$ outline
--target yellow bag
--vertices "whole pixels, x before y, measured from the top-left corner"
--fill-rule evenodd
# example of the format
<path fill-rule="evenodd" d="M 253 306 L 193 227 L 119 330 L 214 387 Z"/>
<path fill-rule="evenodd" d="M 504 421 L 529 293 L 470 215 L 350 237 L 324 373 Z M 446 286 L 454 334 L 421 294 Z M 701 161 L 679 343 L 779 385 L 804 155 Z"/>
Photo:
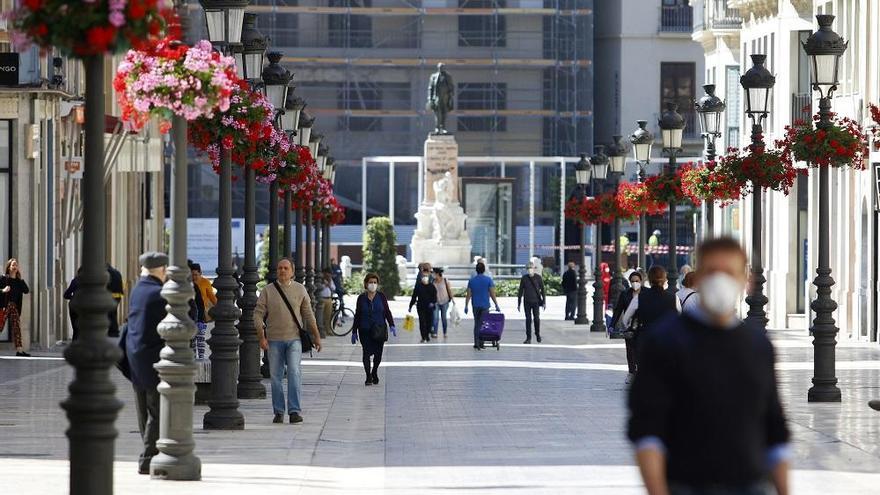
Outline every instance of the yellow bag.
<path fill-rule="evenodd" d="M 414 331 L 415 325 L 415 320 L 413 316 L 411 315 L 406 315 L 403 322 L 403 329 L 406 331 L 410 332 Z"/>

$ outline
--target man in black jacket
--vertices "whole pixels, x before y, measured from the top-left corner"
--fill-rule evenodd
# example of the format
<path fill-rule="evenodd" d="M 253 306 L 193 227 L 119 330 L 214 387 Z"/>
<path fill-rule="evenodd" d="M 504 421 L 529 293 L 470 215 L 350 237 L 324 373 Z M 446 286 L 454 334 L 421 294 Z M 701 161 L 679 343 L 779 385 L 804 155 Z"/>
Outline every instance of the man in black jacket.
<path fill-rule="evenodd" d="M 531 331 L 533 322 L 537 342 L 541 344 L 542 340 L 540 333 L 540 309 L 546 309 L 546 298 L 542 274 L 538 274 L 534 265 L 530 262 L 527 266 L 527 273 L 522 276 L 519 284 L 517 300 L 517 310 L 520 311 L 524 300 L 525 304 L 526 328 L 526 337 L 524 344 L 531 344 Z"/>
<path fill-rule="evenodd" d="M 766 480 L 771 480 L 778 495 L 788 495 L 788 449 L 789 433 L 777 390 L 774 349 L 763 331 L 739 320 L 736 313 L 746 282 L 746 255 L 734 239 L 718 238 L 705 242 L 697 251 L 698 286 L 702 295 L 698 306 L 682 315 L 670 315 L 657 322 L 645 338 L 639 357 L 639 368 L 630 391 L 628 436 L 637 449 L 636 457 L 649 495 L 720 494 L 767 495 L 775 491 Z"/>
<path fill-rule="evenodd" d="M 653 324 L 667 315 L 675 312 L 679 307 L 678 301 L 674 294 L 667 291 L 667 272 L 661 265 L 653 265 L 648 272 L 648 279 L 650 287 L 641 291 L 639 295 L 638 306 L 635 316 L 640 323 L 640 332 L 650 331 Z"/>
<path fill-rule="evenodd" d="M 566 296 L 565 315 L 565 320 L 574 320 L 576 315 L 577 295 L 578 288 L 577 273 L 575 269 L 575 263 L 571 261 L 567 264 L 567 269 L 564 273 L 562 279 L 562 289 Z"/>
<path fill-rule="evenodd" d="M 125 336 L 125 350 L 130 368 L 131 379 L 136 399 L 139 430 L 144 444 L 144 452 L 140 455 L 139 474 L 149 474 L 151 458 L 159 453 L 156 444 L 159 433 L 159 394 L 156 389 L 160 381 L 158 374 L 153 365 L 159 361 L 159 354 L 164 344 L 157 330 L 158 325 L 166 315 L 166 303 L 160 293 L 165 280 L 168 256 L 163 253 L 149 252 L 140 255 L 141 276 L 131 293 L 127 329 Z"/>

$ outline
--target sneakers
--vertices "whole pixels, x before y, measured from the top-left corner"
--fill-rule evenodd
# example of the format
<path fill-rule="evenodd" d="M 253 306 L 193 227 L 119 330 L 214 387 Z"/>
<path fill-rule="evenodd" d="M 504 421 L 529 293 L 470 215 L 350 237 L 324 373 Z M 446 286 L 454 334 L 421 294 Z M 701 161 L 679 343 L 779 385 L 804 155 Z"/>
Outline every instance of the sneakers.
<path fill-rule="evenodd" d="M 31 355 L 29 353 L 22 351 L 20 352 L 16 352 L 16 356 L 19 357 L 31 357 Z"/>
<path fill-rule="evenodd" d="M 275 414 L 273 419 L 273 423 L 276 424 L 284 423 L 283 422 L 283 415 L 281 414 Z"/>
<path fill-rule="evenodd" d="M 626 376 L 625 383 L 626 385 L 630 385 L 634 379 L 635 378 L 635 374 L 633 373 L 628 373 L 627 378 Z"/>
<path fill-rule="evenodd" d="M 294 412 L 289 415 L 290 421 L 291 424 L 295 424 L 302 423 L 303 421 L 303 417 L 298 413 Z"/>

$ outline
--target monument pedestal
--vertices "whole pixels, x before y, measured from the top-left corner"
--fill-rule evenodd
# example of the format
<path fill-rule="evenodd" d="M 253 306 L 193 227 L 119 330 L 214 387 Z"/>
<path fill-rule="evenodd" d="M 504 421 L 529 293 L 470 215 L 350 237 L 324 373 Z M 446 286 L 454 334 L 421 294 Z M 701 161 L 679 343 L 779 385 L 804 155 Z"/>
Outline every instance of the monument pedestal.
<path fill-rule="evenodd" d="M 411 242 L 412 261 L 416 263 L 428 262 L 435 266 L 452 265 L 470 265 L 471 243 L 466 227 L 466 216 L 459 202 L 457 165 L 458 153 L 458 146 L 453 135 L 449 134 L 438 135 L 433 134 L 428 136 L 424 146 L 424 191 L 418 213 L 416 213 L 417 227 Z"/>

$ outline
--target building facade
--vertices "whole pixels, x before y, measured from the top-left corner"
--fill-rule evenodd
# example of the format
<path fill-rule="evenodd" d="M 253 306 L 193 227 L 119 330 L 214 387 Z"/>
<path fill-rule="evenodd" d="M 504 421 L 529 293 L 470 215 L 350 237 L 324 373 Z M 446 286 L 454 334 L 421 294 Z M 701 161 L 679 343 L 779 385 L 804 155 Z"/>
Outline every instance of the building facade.
<path fill-rule="evenodd" d="M 880 99 L 880 79 L 877 74 L 878 34 L 880 27 L 880 5 L 869 0 L 696 0 L 693 38 L 703 44 L 706 61 L 706 81 L 718 85 L 717 94 L 727 100 L 726 127 L 722 137 L 723 146 L 747 146 L 749 139 L 738 78 L 751 64 L 748 57 L 753 54 L 767 54 L 767 67 L 776 75 L 771 112 L 766 122 L 765 141 L 769 143 L 783 135 L 785 126 L 798 119 L 809 119 L 817 109 L 816 95 L 811 91 L 808 59 L 800 44 L 816 29 L 815 14 L 836 15 L 834 30 L 849 41 L 849 48 L 841 61 L 840 85 L 832 103 L 834 112 L 872 127 L 867 105 Z M 877 299 L 878 226 L 876 176 L 873 165 L 879 158 L 873 146 L 867 170 L 859 172 L 832 169 L 830 175 L 832 276 L 836 282 L 831 295 L 839 304 L 835 317 L 843 339 L 877 340 Z M 813 320 L 808 304 L 815 296 L 814 280 L 817 261 L 817 228 L 818 176 L 812 174 L 800 178 L 788 197 L 775 191 L 764 195 L 763 246 L 767 284 L 769 326 L 807 329 Z M 740 237 L 747 246 L 752 226 L 749 200 L 717 212 L 718 230 Z"/>

